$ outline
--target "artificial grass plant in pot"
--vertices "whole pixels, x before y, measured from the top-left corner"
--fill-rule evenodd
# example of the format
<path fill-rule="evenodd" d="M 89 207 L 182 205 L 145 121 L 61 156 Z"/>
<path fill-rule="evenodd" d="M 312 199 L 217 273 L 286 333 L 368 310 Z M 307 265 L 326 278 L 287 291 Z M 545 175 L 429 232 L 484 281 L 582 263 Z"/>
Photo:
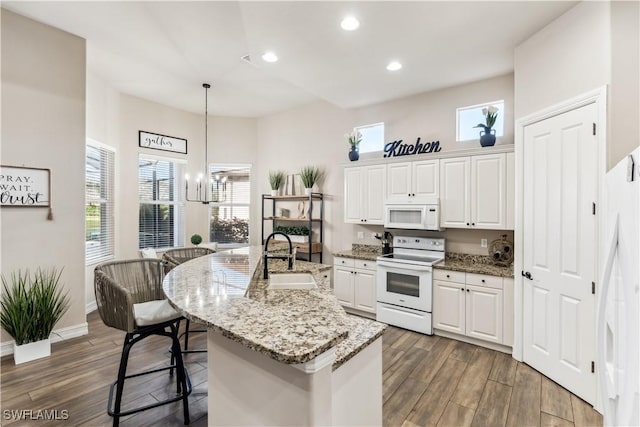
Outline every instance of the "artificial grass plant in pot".
<path fill-rule="evenodd" d="M 280 171 L 269 171 L 269 181 L 271 189 L 271 196 L 276 197 L 284 181 L 284 172 Z"/>
<path fill-rule="evenodd" d="M 2 326 L 14 339 L 14 362 L 18 364 L 45 357 L 50 356 L 50 336 L 56 323 L 60 320 L 69 308 L 69 299 L 67 294 L 63 294 L 60 279 L 62 271 L 54 268 L 46 270 L 38 268 L 33 276 L 28 270 L 11 273 L 11 285 L 2 274 L 3 297 L 0 303 L 2 310 L 0 314 L 0 322 Z"/>
<path fill-rule="evenodd" d="M 304 166 L 300 171 L 300 176 L 303 184 L 305 188 L 305 194 L 307 195 L 311 194 L 312 188 L 315 183 L 319 181 L 321 175 L 321 171 L 317 167 L 313 166 Z"/>

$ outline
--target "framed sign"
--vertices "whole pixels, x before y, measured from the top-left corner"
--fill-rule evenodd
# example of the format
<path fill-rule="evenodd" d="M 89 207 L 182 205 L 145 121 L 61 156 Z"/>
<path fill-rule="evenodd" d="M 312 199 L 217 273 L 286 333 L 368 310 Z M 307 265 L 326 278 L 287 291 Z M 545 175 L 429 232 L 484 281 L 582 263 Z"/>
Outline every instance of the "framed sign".
<path fill-rule="evenodd" d="M 50 207 L 50 170 L 38 168 L 20 167 L 0 165 L 0 206 L 25 207 Z"/>
<path fill-rule="evenodd" d="M 143 131 L 139 131 L 139 147 L 148 148 L 184 154 L 187 154 L 187 140 L 185 139 L 159 134 Z"/>

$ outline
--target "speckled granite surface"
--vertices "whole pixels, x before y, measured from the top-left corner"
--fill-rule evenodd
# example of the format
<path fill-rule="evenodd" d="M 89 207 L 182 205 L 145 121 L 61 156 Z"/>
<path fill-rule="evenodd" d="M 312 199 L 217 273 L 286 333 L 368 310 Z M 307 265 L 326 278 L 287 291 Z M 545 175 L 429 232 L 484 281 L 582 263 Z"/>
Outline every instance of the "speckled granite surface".
<path fill-rule="evenodd" d="M 375 261 L 377 257 L 382 254 L 382 247 L 378 245 L 374 245 L 352 244 L 352 249 L 339 252 L 332 254 L 336 257 L 341 257 L 357 259 L 364 260 Z"/>
<path fill-rule="evenodd" d="M 334 369 L 382 335 L 386 326 L 366 319 L 355 319 L 344 312 L 330 289 L 330 276 L 331 266 L 296 260 L 294 272 L 310 272 L 314 277 L 320 288 L 312 290 L 267 290 L 268 282 L 262 279 L 262 247 L 256 246 L 218 253 L 192 260 L 175 268 L 165 277 L 163 288 L 171 304 L 187 318 L 199 322 L 229 338 L 278 361 L 290 364 L 303 363 L 309 361 L 330 348 L 336 346 L 337 359 L 334 365 Z M 278 260 L 269 260 L 269 271 L 286 272 L 286 262 Z"/>
<path fill-rule="evenodd" d="M 478 255 L 455 253 L 446 253 L 445 260 L 434 265 L 434 268 L 456 271 L 473 273 L 484 274 L 502 277 L 514 277 L 513 264 L 507 267 L 503 266 L 495 265 L 490 257 L 486 256 Z"/>

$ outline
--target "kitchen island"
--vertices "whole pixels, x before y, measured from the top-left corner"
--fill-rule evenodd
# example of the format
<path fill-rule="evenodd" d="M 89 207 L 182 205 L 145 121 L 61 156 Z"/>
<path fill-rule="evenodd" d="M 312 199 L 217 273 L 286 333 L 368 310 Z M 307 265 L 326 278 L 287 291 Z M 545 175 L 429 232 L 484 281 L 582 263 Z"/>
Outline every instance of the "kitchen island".
<path fill-rule="evenodd" d="M 171 304 L 187 318 L 208 327 L 208 425 L 380 425 L 382 421 L 382 381 L 381 336 L 386 325 L 346 314 L 333 295 L 330 286 L 330 266 L 296 260 L 294 271 L 311 273 L 319 286 L 316 290 L 268 290 L 268 281 L 262 279 L 262 247 L 257 246 L 222 252 L 195 259 L 176 267 L 165 277 L 163 288 Z M 269 271 L 286 272 L 286 262 L 269 259 Z"/>

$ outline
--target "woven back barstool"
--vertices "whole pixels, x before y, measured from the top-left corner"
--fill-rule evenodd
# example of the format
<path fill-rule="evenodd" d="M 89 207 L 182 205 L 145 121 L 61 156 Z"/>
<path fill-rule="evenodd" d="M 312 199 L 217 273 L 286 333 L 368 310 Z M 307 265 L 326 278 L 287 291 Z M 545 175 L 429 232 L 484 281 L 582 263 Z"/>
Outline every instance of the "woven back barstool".
<path fill-rule="evenodd" d="M 98 265 L 95 269 L 94 285 L 97 307 L 102 320 L 108 326 L 124 331 L 125 335 L 117 379 L 110 387 L 107 409 L 108 414 L 113 417 L 113 425 L 117 426 L 121 417 L 181 400 L 183 401 L 184 423 L 189 425 L 188 396 L 191 392 L 191 384 L 181 355 L 178 328 L 181 315 L 166 301 L 162 288 L 162 282 L 164 275 L 164 262 L 159 259 L 137 259 L 109 262 Z M 121 410 L 124 386 L 127 379 L 166 370 L 172 374 L 174 368 L 177 373 L 177 391 L 175 395 L 163 401 L 125 411 Z M 170 338 L 172 342 L 171 362 L 168 366 L 129 375 L 126 373 L 129 354 L 134 344 L 152 335 L 158 335 Z M 113 399 L 115 389 L 115 402 Z"/>

